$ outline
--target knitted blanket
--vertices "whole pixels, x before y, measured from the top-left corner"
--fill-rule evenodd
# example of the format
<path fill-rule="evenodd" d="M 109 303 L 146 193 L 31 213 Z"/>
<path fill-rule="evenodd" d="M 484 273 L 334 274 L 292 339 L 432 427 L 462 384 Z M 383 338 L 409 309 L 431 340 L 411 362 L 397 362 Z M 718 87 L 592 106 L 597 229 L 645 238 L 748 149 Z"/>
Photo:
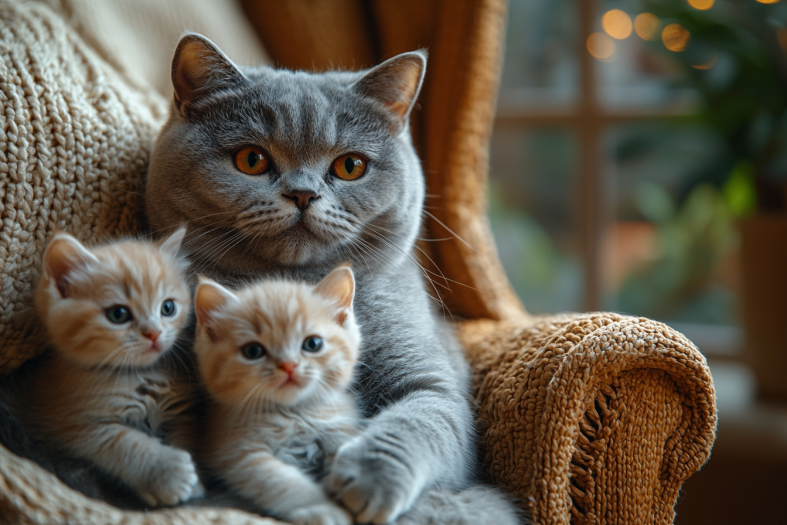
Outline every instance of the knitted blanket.
<path fill-rule="evenodd" d="M 135 233 L 141 224 L 143 180 L 154 138 L 165 114 L 165 104 L 158 94 L 131 87 L 68 27 L 60 17 L 43 5 L 0 0 L 0 350 L 0 373 L 6 373 L 41 350 L 40 331 L 32 316 L 31 299 L 41 271 L 40 263 L 47 240 L 56 231 L 67 231 L 79 238 L 93 242 Z"/>

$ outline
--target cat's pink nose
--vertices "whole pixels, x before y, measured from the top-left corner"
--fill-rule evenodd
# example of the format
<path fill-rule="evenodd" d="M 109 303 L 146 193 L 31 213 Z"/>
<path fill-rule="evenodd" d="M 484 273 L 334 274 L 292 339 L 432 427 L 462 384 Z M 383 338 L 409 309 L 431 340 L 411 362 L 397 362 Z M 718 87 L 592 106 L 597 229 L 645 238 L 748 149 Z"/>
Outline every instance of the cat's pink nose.
<path fill-rule="evenodd" d="M 313 201 L 319 198 L 319 196 L 311 191 L 297 190 L 296 190 L 281 194 L 286 198 L 292 200 L 301 211 L 305 211 L 311 203 Z"/>
<path fill-rule="evenodd" d="M 293 362 L 283 362 L 278 365 L 278 368 L 284 371 L 289 375 L 291 376 L 297 366 L 297 363 Z"/>
<path fill-rule="evenodd" d="M 152 331 L 147 331 L 142 334 L 144 337 L 148 338 L 151 342 L 155 343 L 161 333 L 161 331 L 151 330 Z"/>

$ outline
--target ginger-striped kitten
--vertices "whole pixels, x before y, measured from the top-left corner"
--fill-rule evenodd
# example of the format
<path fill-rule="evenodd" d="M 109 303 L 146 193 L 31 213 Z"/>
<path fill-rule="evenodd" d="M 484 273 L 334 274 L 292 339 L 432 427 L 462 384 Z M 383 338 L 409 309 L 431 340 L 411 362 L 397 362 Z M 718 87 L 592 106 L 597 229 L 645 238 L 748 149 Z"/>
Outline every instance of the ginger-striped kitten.
<path fill-rule="evenodd" d="M 25 420 L 41 439 L 59 449 L 89 460 L 127 484 L 149 505 L 172 505 L 189 499 L 201 490 L 191 455 L 170 442 L 186 447 L 188 427 L 180 421 L 192 401 L 189 383 L 178 360 L 172 357 L 172 347 L 187 321 L 191 303 L 190 290 L 185 276 L 186 262 L 177 256 L 185 231 L 181 229 L 158 244 L 136 240 L 118 242 L 88 249 L 71 235 L 60 233 L 52 239 L 44 255 L 44 272 L 36 296 L 37 313 L 48 331 L 51 347 L 49 355 L 32 371 Z"/>
<path fill-rule="evenodd" d="M 355 285 L 353 273 L 349 266 L 339 266 L 316 285 L 284 281 L 262 281 L 234 293 L 208 278 L 202 278 L 195 295 L 195 307 L 198 323 L 195 347 L 201 379 L 213 400 L 208 412 L 201 456 L 210 472 L 219 477 L 261 511 L 298 524 L 343 525 L 353 523 L 350 515 L 327 496 L 320 481 L 338 448 L 359 433 L 359 421 L 355 401 L 348 392 L 359 351 L 360 335 L 352 310 Z"/>

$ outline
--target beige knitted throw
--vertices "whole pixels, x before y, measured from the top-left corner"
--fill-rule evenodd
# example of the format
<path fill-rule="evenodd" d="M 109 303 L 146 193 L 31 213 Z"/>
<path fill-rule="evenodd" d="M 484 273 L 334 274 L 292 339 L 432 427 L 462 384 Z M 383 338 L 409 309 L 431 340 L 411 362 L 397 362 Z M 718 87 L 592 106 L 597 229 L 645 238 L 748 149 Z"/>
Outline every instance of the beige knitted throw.
<path fill-rule="evenodd" d="M 0 373 L 12 369 L 42 348 L 37 342 L 38 328 L 31 318 L 30 299 L 40 274 L 40 262 L 47 239 L 54 231 L 65 230 L 84 240 L 96 241 L 133 233 L 139 228 L 143 200 L 140 195 L 152 143 L 164 113 L 163 99 L 153 92 L 146 93 L 131 88 L 107 65 L 56 15 L 47 8 L 35 3 L 23 4 L 2 0 L 0 4 L 0 150 L 0 339 Z"/>
<path fill-rule="evenodd" d="M 538 524 L 672 523 L 679 486 L 708 459 L 715 435 L 716 415 L 713 382 L 703 356 L 686 338 L 658 322 L 610 314 L 585 314 L 508 322 L 472 321 L 459 326 L 474 373 L 473 386 L 478 403 L 486 458 L 491 476 L 518 496 Z M 80 39 L 54 12 L 38 4 L 0 0 L 0 301 L 0 374 L 8 373 L 41 350 L 40 333 L 31 315 L 31 294 L 40 274 L 40 261 L 47 238 L 56 230 L 66 230 L 91 243 L 137 232 L 141 226 L 143 180 L 154 135 L 164 115 L 164 103 L 158 94 L 132 87 Z M 46 471 L 0 446 L 0 523 L 61 524 L 72 523 L 187 524 L 276 522 L 234 510 L 183 508 L 127 513 L 71 490 Z"/>

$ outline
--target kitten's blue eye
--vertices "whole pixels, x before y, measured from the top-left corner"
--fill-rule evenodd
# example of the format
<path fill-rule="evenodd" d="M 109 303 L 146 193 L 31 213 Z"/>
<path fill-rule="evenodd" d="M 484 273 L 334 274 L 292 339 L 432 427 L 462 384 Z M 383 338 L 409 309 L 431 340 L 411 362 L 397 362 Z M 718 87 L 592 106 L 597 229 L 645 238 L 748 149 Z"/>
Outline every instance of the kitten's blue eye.
<path fill-rule="evenodd" d="M 175 301 L 168 299 L 162 304 L 161 309 L 161 315 L 166 316 L 171 316 L 175 314 L 176 310 Z"/>
<path fill-rule="evenodd" d="M 121 305 L 118 305 L 108 308 L 105 313 L 109 321 L 116 324 L 122 324 L 127 322 L 131 320 L 132 316 L 130 310 L 126 307 Z"/>
<path fill-rule="evenodd" d="M 316 336 L 308 336 L 304 341 L 302 347 L 303 350 L 309 352 L 317 352 L 321 349 L 323 345 L 323 341 L 320 337 Z"/>
<path fill-rule="evenodd" d="M 250 343 L 242 348 L 242 355 L 247 359 L 252 360 L 256 360 L 261 358 L 267 353 L 264 347 L 258 343 Z"/>

